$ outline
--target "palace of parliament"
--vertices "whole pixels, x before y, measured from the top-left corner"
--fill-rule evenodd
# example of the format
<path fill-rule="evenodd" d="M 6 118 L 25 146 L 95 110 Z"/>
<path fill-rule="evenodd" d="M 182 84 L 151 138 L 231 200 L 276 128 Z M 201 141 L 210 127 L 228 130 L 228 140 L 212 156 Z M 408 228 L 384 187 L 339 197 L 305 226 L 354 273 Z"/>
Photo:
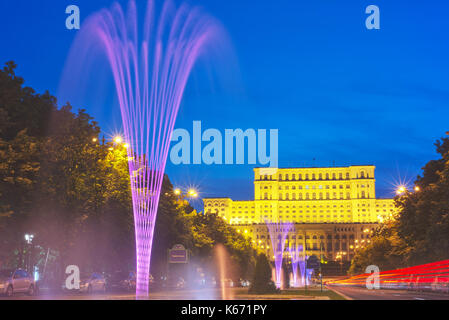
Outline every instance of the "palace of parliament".
<path fill-rule="evenodd" d="M 266 221 L 281 223 L 293 223 L 295 231 L 287 236 L 288 245 L 303 248 L 306 255 L 323 255 L 330 261 L 350 261 L 357 249 L 370 243 L 370 237 L 375 228 L 394 212 L 394 199 L 375 199 L 375 166 L 361 166 L 309 168 L 254 168 L 254 200 L 244 201 L 234 201 L 229 198 L 207 198 L 203 200 L 205 214 L 216 213 L 243 234 L 251 238 L 255 247 L 271 256 L 272 250 Z"/>

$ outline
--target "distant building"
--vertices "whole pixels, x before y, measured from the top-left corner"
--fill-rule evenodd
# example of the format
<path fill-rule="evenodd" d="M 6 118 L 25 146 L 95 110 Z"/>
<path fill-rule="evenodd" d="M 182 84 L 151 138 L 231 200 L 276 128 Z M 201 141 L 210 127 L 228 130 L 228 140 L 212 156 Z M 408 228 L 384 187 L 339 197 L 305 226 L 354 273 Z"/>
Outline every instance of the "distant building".
<path fill-rule="evenodd" d="M 394 199 L 375 199 L 375 166 L 361 166 L 308 168 L 254 168 L 254 200 L 244 201 L 234 201 L 229 198 L 207 198 L 203 200 L 205 214 L 215 213 L 242 232 L 250 236 L 256 247 L 270 255 L 271 245 L 265 221 L 295 223 L 295 234 L 290 234 L 287 240 L 290 246 L 300 246 L 305 250 L 304 255 L 323 254 L 330 260 L 350 260 L 356 249 L 370 242 L 370 234 L 379 224 L 391 215 L 394 210 Z"/>

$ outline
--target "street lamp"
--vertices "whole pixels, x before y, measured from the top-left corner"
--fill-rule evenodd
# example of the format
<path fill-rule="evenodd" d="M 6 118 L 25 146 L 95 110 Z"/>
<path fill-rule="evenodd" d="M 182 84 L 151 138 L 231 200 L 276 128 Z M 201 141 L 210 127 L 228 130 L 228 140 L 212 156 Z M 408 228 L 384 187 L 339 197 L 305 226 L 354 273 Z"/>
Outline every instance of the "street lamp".
<path fill-rule="evenodd" d="M 31 244 L 34 237 L 34 235 L 30 234 L 25 234 L 25 239 L 27 243 L 27 244 Z"/>
<path fill-rule="evenodd" d="M 404 186 L 399 186 L 396 192 L 398 195 L 405 193 L 407 190 Z"/>
<path fill-rule="evenodd" d="M 185 197 L 192 198 L 198 198 L 199 196 L 198 192 L 194 189 L 189 189 L 187 193 L 185 194 L 183 194 L 182 190 L 179 188 L 177 188 L 173 190 L 174 194 L 180 197 L 187 196 Z"/>
<path fill-rule="evenodd" d="M 194 189 L 190 189 L 188 192 L 188 196 L 192 198 L 198 198 L 198 194 L 196 190 Z"/>
<path fill-rule="evenodd" d="M 34 236 L 33 234 L 25 234 L 25 240 L 28 245 L 27 252 L 27 257 L 28 255 L 26 266 L 27 271 L 33 270 L 32 269 L 31 255 L 32 243 Z"/>
<path fill-rule="evenodd" d="M 114 142 L 117 144 L 121 144 L 123 140 L 122 137 L 118 136 L 114 138 Z"/>

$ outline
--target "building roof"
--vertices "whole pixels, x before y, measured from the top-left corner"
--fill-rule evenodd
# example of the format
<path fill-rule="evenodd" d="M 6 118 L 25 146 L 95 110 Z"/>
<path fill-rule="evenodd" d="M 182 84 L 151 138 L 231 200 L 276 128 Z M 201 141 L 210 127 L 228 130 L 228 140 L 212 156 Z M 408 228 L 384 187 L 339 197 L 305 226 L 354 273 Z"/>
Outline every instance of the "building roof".
<path fill-rule="evenodd" d="M 364 165 L 359 165 L 339 166 L 314 166 L 290 167 L 280 167 L 276 168 L 266 167 L 255 167 L 254 169 L 298 169 L 323 169 L 330 168 L 328 169 L 335 168 L 341 168 L 360 167 L 375 167 L 375 165 L 371 164 L 368 164 Z"/>

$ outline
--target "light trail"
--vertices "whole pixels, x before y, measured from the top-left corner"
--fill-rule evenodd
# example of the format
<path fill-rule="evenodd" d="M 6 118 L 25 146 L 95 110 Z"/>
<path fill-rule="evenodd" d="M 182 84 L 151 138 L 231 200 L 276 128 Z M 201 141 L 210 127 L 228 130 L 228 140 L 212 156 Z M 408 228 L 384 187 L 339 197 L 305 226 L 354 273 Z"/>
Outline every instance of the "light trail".
<path fill-rule="evenodd" d="M 449 260 L 445 260 L 443 261 L 435 262 L 411 267 L 393 270 L 385 271 L 379 273 L 380 289 L 400 289 L 423 290 L 428 290 L 449 293 Z M 329 281 L 326 283 L 332 285 L 365 287 L 368 279 L 374 274 L 365 274 L 367 273 L 339 280 Z"/>

